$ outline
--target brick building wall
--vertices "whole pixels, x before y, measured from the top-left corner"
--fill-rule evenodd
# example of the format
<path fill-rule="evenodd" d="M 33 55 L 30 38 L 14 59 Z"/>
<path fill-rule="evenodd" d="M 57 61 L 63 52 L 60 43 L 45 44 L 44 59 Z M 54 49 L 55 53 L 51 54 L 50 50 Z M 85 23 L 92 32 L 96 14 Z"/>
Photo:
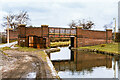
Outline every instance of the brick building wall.
<path fill-rule="evenodd" d="M 40 37 L 45 38 L 45 44 L 46 42 L 45 46 L 48 47 L 50 47 L 50 37 L 66 37 L 70 37 L 71 35 L 70 35 L 68 36 L 69 33 L 74 34 L 74 35 L 72 35 L 73 36 L 74 36 L 74 45 L 75 49 L 77 47 L 85 46 L 89 46 L 101 44 L 105 44 L 106 42 L 110 43 L 112 40 L 112 30 L 108 29 L 105 31 L 101 31 L 87 30 L 83 30 L 81 27 L 72 29 L 74 31 L 69 32 L 70 29 L 69 27 L 69 29 L 61 28 L 49 28 L 48 25 L 41 25 L 41 27 L 25 27 L 25 25 L 20 25 L 18 28 L 18 44 L 21 45 L 19 44 L 24 44 L 26 47 L 28 43 L 27 37 L 28 39 L 28 36 L 36 36 Z M 51 33 L 55 34 L 54 36 L 50 36 L 49 34 Z M 65 33 L 64 36 L 62 36 L 64 35 L 60 34 L 61 33 Z M 55 33 L 59 33 L 57 36 L 56 35 L 57 34 Z"/>
<path fill-rule="evenodd" d="M 48 36 L 48 26 L 46 25 L 41 25 L 41 27 L 25 27 L 25 25 L 19 25 L 18 28 L 18 45 L 27 46 L 28 46 L 29 42 L 29 40 L 28 42 L 29 38 L 28 40 L 29 36 L 37 36 L 39 38 L 40 37 L 45 38 L 45 44 L 46 42 L 45 47 L 51 46 L 50 45 L 49 41 L 50 43 Z M 38 42 L 38 41 L 37 40 L 37 42 Z M 37 45 L 37 44 L 36 43 L 36 45 Z"/>
<path fill-rule="evenodd" d="M 17 40 L 18 38 L 18 31 L 16 30 L 17 31 L 10 30 L 9 33 L 9 39 L 12 40 Z"/>
<path fill-rule="evenodd" d="M 41 37 L 42 35 L 41 27 L 25 27 L 26 31 L 26 36 L 33 35 L 35 35 Z"/>
<path fill-rule="evenodd" d="M 77 47 L 88 46 L 99 45 L 100 44 L 111 43 L 112 41 L 112 30 L 110 29 L 105 30 L 107 31 L 101 31 L 87 30 L 83 30 L 80 26 L 79 29 L 78 27 L 76 31 L 77 31 L 76 37 L 77 35 L 77 40 L 76 44 L 78 45 L 76 45 Z"/>

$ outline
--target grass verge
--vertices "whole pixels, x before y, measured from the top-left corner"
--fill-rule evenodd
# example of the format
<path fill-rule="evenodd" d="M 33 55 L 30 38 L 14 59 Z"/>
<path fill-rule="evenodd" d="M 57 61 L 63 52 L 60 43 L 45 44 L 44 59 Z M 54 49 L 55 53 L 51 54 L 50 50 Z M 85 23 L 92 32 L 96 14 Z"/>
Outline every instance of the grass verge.
<path fill-rule="evenodd" d="M 9 47 L 6 47 L 0 48 L 0 50 L 4 51 L 5 50 L 15 50 L 27 52 L 36 51 L 39 49 L 25 47 L 21 47 L 17 45 L 14 46 L 19 48 L 13 49 Z"/>
<path fill-rule="evenodd" d="M 8 47 L 4 47 L 0 48 L 0 50 L 4 51 L 5 50 L 10 50 L 12 48 Z"/>
<path fill-rule="evenodd" d="M 86 49 L 93 50 L 93 49 L 97 51 L 101 51 L 110 53 L 119 54 L 120 54 L 120 52 L 118 52 L 118 45 L 119 47 L 118 43 L 112 43 L 108 44 L 103 44 L 94 46 L 80 47 L 77 49 Z M 104 45 L 104 46 L 103 47 L 103 45 Z"/>
<path fill-rule="evenodd" d="M 58 47 L 69 46 L 70 42 L 71 41 L 68 41 L 64 42 L 51 42 L 50 45 L 52 47 Z"/>
<path fill-rule="evenodd" d="M 25 47 L 20 47 L 16 49 L 15 50 L 27 52 L 37 51 L 38 49 Z"/>
<path fill-rule="evenodd" d="M 49 54 L 49 53 L 58 52 L 61 50 L 58 48 L 53 48 L 55 49 L 49 49 L 44 51 Z"/>
<path fill-rule="evenodd" d="M 46 60 L 47 54 L 46 55 L 44 51 L 39 51 L 35 53 L 39 55 L 37 56 L 40 56 L 43 61 L 47 62 L 47 58 Z"/>
<path fill-rule="evenodd" d="M 4 43 L 0 43 L 0 45 L 6 44 Z"/>

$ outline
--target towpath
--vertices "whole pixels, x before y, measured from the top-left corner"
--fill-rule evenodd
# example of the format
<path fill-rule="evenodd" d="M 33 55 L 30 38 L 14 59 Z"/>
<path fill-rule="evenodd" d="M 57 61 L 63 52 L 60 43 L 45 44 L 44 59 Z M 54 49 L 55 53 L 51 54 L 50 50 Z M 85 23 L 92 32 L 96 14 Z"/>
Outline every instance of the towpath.
<path fill-rule="evenodd" d="M 44 59 L 48 56 L 44 54 L 46 53 L 42 53 L 44 52 L 39 50 L 37 51 L 30 52 L 26 52 L 15 50 L 6 50 L 2 52 L 0 52 L 0 55 L 2 59 L 2 61 L 0 61 L 2 65 L 0 68 L 0 70 L 2 74 L 1 73 L 3 79 L 4 78 L 22 78 L 20 79 L 26 78 L 30 78 L 39 79 L 43 78 L 41 79 L 50 78 L 55 78 L 59 77 L 57 75 L 53 75 L 53 73 L 49 65 L 48 66 L 48 62 L 46 60 L 48 59 Z"/>

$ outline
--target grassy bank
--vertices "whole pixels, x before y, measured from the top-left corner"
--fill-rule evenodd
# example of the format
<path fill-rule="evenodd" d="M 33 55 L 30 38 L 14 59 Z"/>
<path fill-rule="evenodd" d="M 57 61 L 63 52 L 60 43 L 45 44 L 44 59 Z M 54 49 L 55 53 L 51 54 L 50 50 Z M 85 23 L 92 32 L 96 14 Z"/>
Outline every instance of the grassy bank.
<path fill-rule="evenodd" d="M 7 50 L 16 50 L 26 52 L 37 51 L 39 49 L 25 47 L 19 47 L 15 49 L 13 49 L 9 47 L 2 47 L 4 48 L 0 48 L 0 50 L 4 51 Z"/>
<path fill-rule="evenodd" d="M 68 41 L 64 42 L 51 42 L 50 45 L 52 47 L 58 47 L 69 46 L 70 42 L 71 41 Z"/>
<path fill-rule="evenodd" d="M 119 43 L 111 43 L 109 44 L 103 44 L 94 46 L 80 47 L 78 49 L 90 50 L 96 52 L 110 53 L 115 54 L 119 54 L 120 56 L 120 51 L 119 53 L 118 48 L 119 44 L 118 46 Z"/>
<path fill-rule="evenodd" d="M 6 44 L 4 43 L 0 43 L 0 45 Z"/>
<path fill-rule="evenodd" d="M 59 52 L 61 50 L 58 48 L 54 48 L 52 49 L 48 49 L 44 51 L 47 53 L 47 54 L 55 52 Z"/>
<path fill-rule="evenodd" d="M 70 38 L 50 38 L 50 42 L 60 42 L 58 41 L 62 42 L 66 41 L 70 41 Z"/>
<path fill-rule="evenodd" d="M 33 48 L 25 47 L 19 47 L 18 45 L 14 45 L 19 48 L 13 49 L 9 47 L 5 47 L 1 48 L 0 49 L 2 52 L 8 50 L 13 50 L 14 51 L 15 50 L 19 52 L 19 51 L 22 52 L 33 52 L 40 55 L 41 57 L 41 59 L 42 57 L 45 62 L 47 60 L 45 59 L 47 55 L 46 53 L 45 55 L 45 52 L 41 50 Z M 6 55 L 8 54 L 3 53 Z"/>
<path fill-rule="evenodd" d="M 1 49 L 0 47 L 0 52 L 1 52 L 5 55 L 10 56 L 6 53 L 4 53 L 4 51 L 9 50 L 13 50 L 25 52 L 33 52 L 38 50 L 39 49 L 25 47 L 19 47 L 15 49 L 13 49 L 9 47 L 2 47 Z"/>

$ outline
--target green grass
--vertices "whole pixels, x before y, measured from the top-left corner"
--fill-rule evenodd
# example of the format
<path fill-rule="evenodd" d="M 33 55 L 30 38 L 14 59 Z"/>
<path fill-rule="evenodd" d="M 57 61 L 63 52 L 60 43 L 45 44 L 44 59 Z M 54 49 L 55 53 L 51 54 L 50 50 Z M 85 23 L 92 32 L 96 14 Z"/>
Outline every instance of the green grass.
<path fill-rule="evenodd" d="M 102 45 L 104 44 L 100 45 L 92 46 L 83 47 L 79 47 L 79 49 L 95 49 L 101 51 L 113 53 L 120 54 L 118 51 L 118 43 L 109 43 L 111 44 L 107 44 L 103 47 Z"/>
<path fill-rule="evenodd" d="M 6 44 L 4 43 L 0 43 L 0 45 Z"/>
<path fill-rule="evenodd" d="M 27 52 L 36 51 L 39 49 L 34 48 L 24 47 L 20 47 L 20 46 L 16 44 L 14 47 L 19 47 L 16 49 L 15 50 Z"/>
<path fill-rule="evenodd" d="M 0 48 L 0 52 L 5 55 L 9 57 L 9 55 L 8 54 L 3 52 L 5 50 L 11 50 L 11 48 L 9 47 L 2 47 L 4 48 Z"/>
<path fill-rule="evenodd" d="M 15 50 L 27 52 L 37 51 L 38 49 L 25 47 L 20 47 L 16 49 Z"/>
<path fill-rule="evenodd" d="M 65 41 L 67 42 L 51 42 L 50 45 L 51 47 L 55 47 L 64 46 L 68 46 L 70 43 L 70 41 Z"/>
<path fill-rule="evenodd" d="M 9 47 L 6 47 L 0 48 L 0 50 L 4 51 L 5 50 L 15 50 L 27 52 L 36 51 L 39 49 L 25 47 L 20 47 L 17 45 L 14 46 L 19 48 L 13 49 Z"/>
<path fill-rule="evenodd" d="M 2 47 L 4 48 L 0 48 L 0 50 L 10 50 L 12 48 L 8 47 Z"/>
<path fill-rule="evenodd" d="M 15 44 L 14 47 L 21 47 L 17 44 Z"/>
<path fill-rule="evenodd" d="M 46 60 L 47 54 L 46 55 L 44 51 L 38 51 L 40 52 L 36 52 L 35 54 L 39 54 L 37 55 L 41 57 L 43 61 L 47 62 L 47 58 Z"/>
<path fill-rule="evenodd" d="M 47 53 L 59 52 L 61 50 L 59 48 L 56 48 L 52 49 L 46 50 L 46 54 Z"/>
<path fill-rule="evenodd" d="M 17 41 L 18 40 L 10 40 L 10 43 Z"/>

